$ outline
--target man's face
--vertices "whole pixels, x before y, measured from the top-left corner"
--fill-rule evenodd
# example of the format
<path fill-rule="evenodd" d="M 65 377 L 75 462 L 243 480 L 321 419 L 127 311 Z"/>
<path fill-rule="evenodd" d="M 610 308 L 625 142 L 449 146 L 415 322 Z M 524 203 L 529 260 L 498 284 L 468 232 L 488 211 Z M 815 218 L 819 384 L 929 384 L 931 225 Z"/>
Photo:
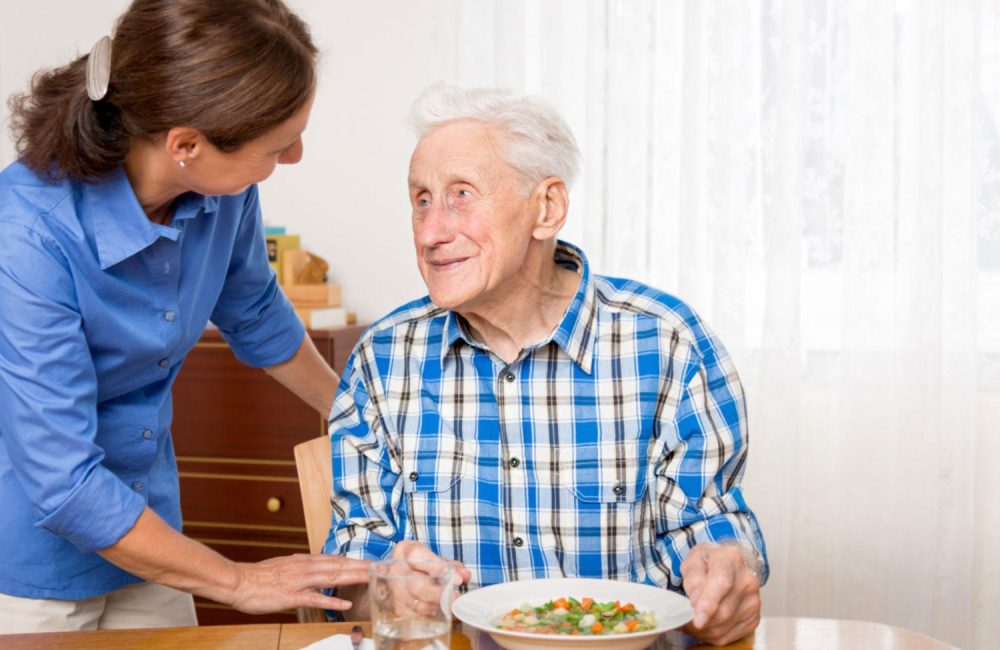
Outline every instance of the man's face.
<path fill-rule="evenodd" d="M 412 208 L 412 227 L 418 265 L 432 301 L 439 306 L 461 312 L 471 310 L 487 301 L 501 300 L 524 265 L 537 212 L 524 188 L 523 177 L 503 159 L 503 143 L 500 135 L 489 126 L 470 121 L 462 121 L 443 126 L 424 137 L 415 148 L 409 167 L 409 192 Z"/>

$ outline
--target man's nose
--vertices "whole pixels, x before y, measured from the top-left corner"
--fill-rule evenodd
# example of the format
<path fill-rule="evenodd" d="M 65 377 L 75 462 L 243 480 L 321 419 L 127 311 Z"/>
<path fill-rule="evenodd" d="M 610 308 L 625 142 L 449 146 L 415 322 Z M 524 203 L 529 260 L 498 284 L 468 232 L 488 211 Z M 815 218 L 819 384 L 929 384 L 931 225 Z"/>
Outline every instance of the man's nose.
<path fill-rule="evenodd" d="M 455 230 L 455 218 L 442 201 L 433 201 L 422 219 L 417 222 L 417 236 L 419 243 L 425 246 L 433 246 L 449 242 L 454 238 Z"/>

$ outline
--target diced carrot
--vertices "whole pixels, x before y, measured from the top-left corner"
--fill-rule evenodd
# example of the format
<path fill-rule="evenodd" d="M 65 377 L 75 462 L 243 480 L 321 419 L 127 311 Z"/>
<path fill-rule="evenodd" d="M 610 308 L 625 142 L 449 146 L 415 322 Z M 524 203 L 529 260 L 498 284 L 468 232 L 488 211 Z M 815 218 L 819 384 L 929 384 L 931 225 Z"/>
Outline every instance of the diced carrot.
<path fill-rule="evenodd" d="M 596 622 L 592 625 L 591 630 L 591 632 L 596 634 L 597 633 L 601 632 L 602 628 L 603 630 L 603 626 L 600 622 Z"/>
<path fill-rule="evenodd" d="M 621 602 L 616 600 L 615 605 L 615 611 L 622 611 L 622 608 L 620 603 Z"/>
<path fill-rule="evenodd" d="M 584 597 L 581 602 L 581 608 L 585 611 L 589 611 L 594 602 L 592 598 Z"/>
<path fill-rule="evenodd" d="M 515 608 L 516 609 L 511 610 L 506 616 L 510 617 L 511 616 L 515 616 L 521 613 L 520 610 Z"/>
<path fill-rule="evenodd" d="M 639 626 L 639 622 L 636 620 L 630 620 L 626 622 L 626 626 L 630 632 L 633 631 Z"/>
<path fill-rule="evenodd" d="M 620 607 L 621 612 L 630 612 L 635 610 L 635 606 L 632 603 L 628 603 Z"/>
<path fill-rule="evenodd" d="M 553 607 L 556 608 L 569 609 L 569 604 L 566 598 L 559 598 L 553 602 Z"/>

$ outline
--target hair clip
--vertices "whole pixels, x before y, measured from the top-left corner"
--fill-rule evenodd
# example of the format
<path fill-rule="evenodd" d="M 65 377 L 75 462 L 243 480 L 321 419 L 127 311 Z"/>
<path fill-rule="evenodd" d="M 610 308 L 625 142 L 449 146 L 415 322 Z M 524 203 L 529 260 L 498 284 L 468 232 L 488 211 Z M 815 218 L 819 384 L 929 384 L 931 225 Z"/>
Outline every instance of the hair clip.
<path fill-rule="evenodd" d="M 93 101 L 98 101 L 104 98 L 107 93 L 109 85 L 111 65 L 111 49 L 112 43 L 109 36 L 104 36 L 95 43 L 91 50 L 87 62 L 86 75 L 87 95 Z"/>

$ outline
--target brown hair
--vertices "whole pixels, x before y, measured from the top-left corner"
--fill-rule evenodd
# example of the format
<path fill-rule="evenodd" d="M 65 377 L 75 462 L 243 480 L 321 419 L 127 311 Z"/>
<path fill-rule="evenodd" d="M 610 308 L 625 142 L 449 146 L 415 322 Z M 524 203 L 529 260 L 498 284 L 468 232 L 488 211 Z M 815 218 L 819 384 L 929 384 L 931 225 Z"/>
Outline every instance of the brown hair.
<path fill-rule="evenodd" d="M 307 26 L 279 0 L 136 0 L 118 20 L 113 37 L 110 82 L 107 95 L 100 101 L 90 101 L 86 88 L 86 55 L 61 68 L 35 73 L 29 92 L 12 96 L 8 101 L 12 116 L 11 129 L 21 161 L 35 171 L 53 178 L 70 177 L 86 180 L 101 178 L 121 164 L 134 138 L 150 137 L 180 125 L 196 128 L 217 148 L 230 153 L 288 119 L 306 103 L 315 85 L 315 49 Z"/>

